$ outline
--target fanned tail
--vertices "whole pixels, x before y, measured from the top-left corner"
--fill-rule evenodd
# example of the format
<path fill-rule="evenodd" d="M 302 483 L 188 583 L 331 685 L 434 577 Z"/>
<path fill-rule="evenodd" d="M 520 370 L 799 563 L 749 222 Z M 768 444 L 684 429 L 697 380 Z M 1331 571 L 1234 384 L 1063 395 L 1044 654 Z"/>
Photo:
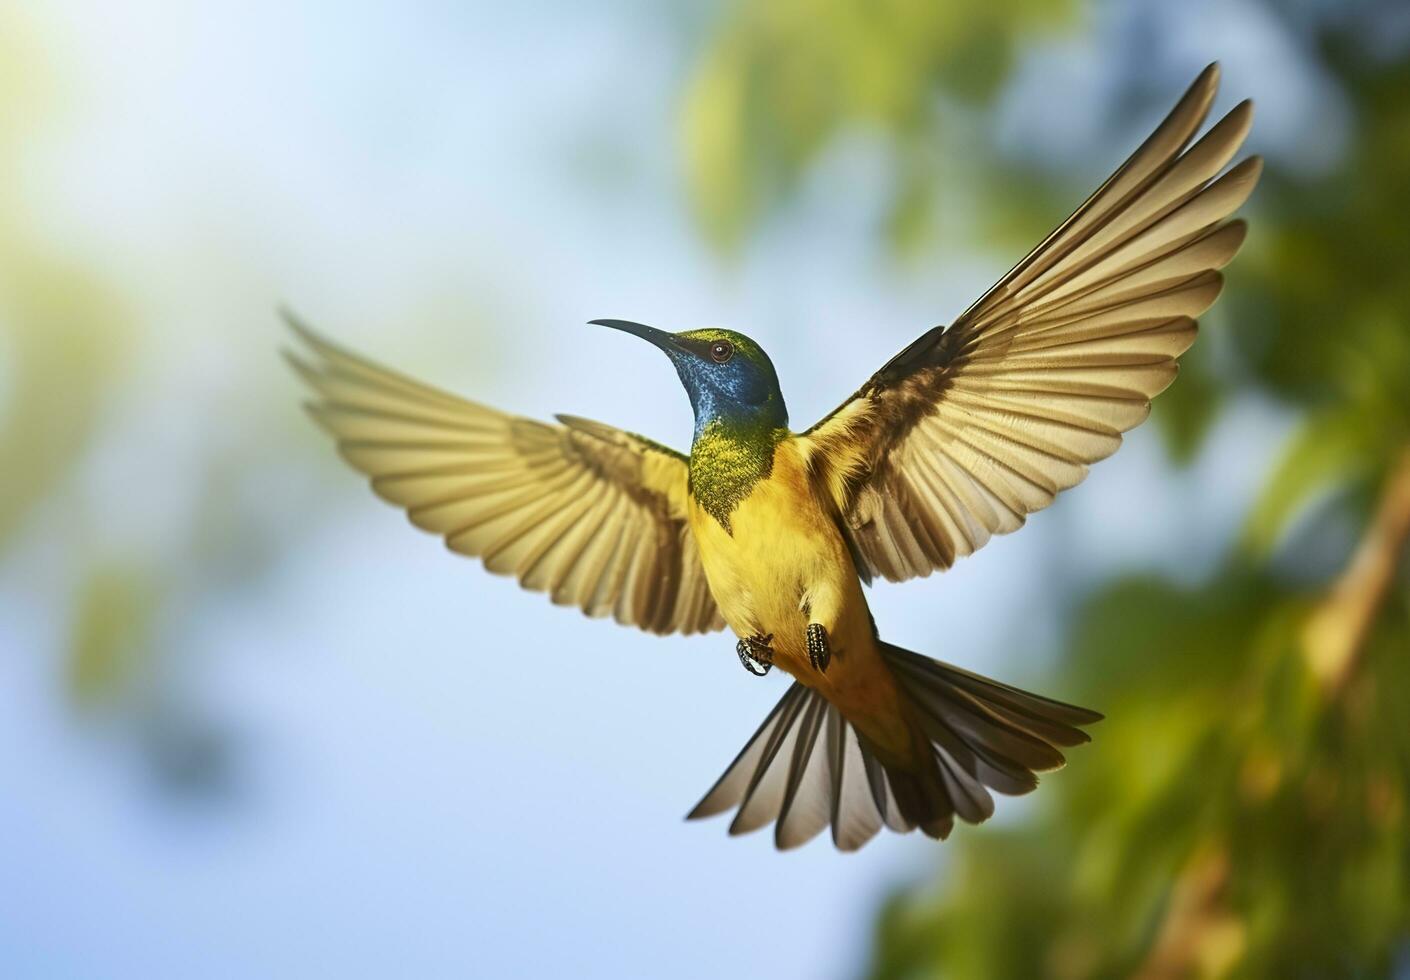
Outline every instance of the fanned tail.
<path fill-rule="evenodd" d="M 1060 750 L 1091 740 L 1079 727 L 1101 720 L 1100 713 L 1033 694 L 883 642 L 881 653 L 911 702 L 916 739 L 928 749 L 918 770 L 884 764 L 862 735 L 820 694 L 795 681 L 718 781 L 688 815 L 688 820 L 706 817 L 739 807 L 728 832 L 741 835 L 774 822 L 777 848 L 798 847 L 830 825 L 834 844 L 844 852 L 859 849 L 884 826 L 902 834 L 918 828 L 937 840 L 948 836 L 955 818 L 979 824 L 994 812 L 991 791 L 1018 796 L 1037 788 L 1037 773 L 1059 768 L 1066 762 Z"/>

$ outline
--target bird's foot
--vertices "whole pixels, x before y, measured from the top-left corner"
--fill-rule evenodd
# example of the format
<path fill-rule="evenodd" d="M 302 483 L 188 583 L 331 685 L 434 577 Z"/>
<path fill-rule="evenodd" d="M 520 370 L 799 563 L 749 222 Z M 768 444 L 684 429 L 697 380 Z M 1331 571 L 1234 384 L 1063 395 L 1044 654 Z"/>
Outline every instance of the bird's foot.
<path fill-rule="evenodd" d="M 765 676 L 773 666 L 773 652 L 771 645 L 773 634 L 763 635 L 756 633 L 752 637 L 740 639 L 737 644 L 737 653 L 741 663 L 748 672 L 756 676 Z"/>
<path fill-rule="evenodd" d="M 828 636 L 825 627 L 818 623 L 809 623 L 806 629 L 806 640 L 808 655 L 812 667 L 820 672 L 825 672 L 830 662 L 832 655 Z"/>

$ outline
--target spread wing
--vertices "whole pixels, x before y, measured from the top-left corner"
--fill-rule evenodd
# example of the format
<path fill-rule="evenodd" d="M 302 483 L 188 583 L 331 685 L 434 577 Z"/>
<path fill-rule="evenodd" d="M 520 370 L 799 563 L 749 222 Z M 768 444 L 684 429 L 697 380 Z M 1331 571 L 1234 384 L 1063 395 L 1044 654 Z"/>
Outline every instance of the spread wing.
<path fill-rule="evenodd" d="M 290 324 L 307 346 L 311 360 L 289 353 L 289 360 L 317 396 L 306 406 L 315 419 L 333 436 L 344 459 L 369 478 L 378 496 L 405 509 L 414 525 L 443 536 L 453 552 L 480 558 L 490 572 L 514 575 L 524 587 L 548 593 L 552 601 L 656 633 L 713 631 L 724 627 L 685 520 L 687 461 L 683 456 L 640 437 L 585 419 L 559 415 L 559 426 L 508 415 L 440 391 L 383 368 L 330 343 L 290 318 Z"/>
<path fill-rule="evenodd" d="M 1192 145 L 1218 87 L 1217 65 L 1206 69 L 1150 138 L 1078 210 L 948 328 L 935 327 L 893 358 L 844 404 L 802 436 L 811 467 L 830 492 L 847 524 L 862 575 L 898 580 L 930 574 L 979 549 L 994 534 L 1008 533 L 1085 476 L 1089 465 L 1116 451 L 1123 433 L 1147 418 L 1151 400 L 1177 375 L 1176 359 L 1196 338 L 1196 317 L 1212 304 L 1223 284 L 1219 270 L 1243 243 L 1245 225 L 1226 220 L 1250 194 L 1262 168 L 1258 157 L 1248 158 L 1218 177 L 1242 143 L 1251 122 L 1252 105 L 1244 101 Z"/>

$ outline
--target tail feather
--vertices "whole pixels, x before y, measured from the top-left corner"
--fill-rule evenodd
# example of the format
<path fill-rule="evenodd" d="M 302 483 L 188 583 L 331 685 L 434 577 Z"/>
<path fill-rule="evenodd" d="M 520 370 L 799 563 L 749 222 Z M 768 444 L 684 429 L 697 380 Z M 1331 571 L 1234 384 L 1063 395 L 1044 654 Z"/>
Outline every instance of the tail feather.
<path fill-rule="evenodd" d="M 968 823 L 983 823 L 995 810 L 990 790 L 1017 796 L 1037 788 L 1037 774 L 1065 764 L 1060 750 L 1090 740 L 1079 727 L 1101 720 L 1100 713 L 1036 695 L 882 642 L 881 652 L 914 706 L 919 738 L 930 748 L 927 764 L 916 771 L 885 765 L 839 711 L 817 692 L 795 682 L 712 788 L 688 815 L 688 820 L 706 817 L 739 807 L 729 833 L 741 835 L 774 822 L 776 846 L 783 850 L 801 845 L 830 825 L 835 846 L 847 852 L 861 847 L 884 826 L 902 834 L 916 828 L 940 840 L 949 835 L 956 817 Z"/>
<path fill-rule="evenodd" d="M 878 832 L 883 822 L 882 814 L 875 802 L 878 785 L 884 802 L 885 798 L 884 774 L 876 764 L 868 765 L 868 758 L 842 714 L 829 704 L 827 727 L 829 761 L 830 820 L 834 844 L 843 851 L 851 851 L 861 847 Z"/>
<path fill-rule="evenodd" d="M 716 815 L 737 806 L 752 789 L 758 778 L 765 752 L 776 731 L 784 724 L 784 715 L 796 701 L 807 696 L 808 691 L 803 685 L 794 683 L 787 691 L 719 779 L 688 815 L 686 819 L 699 819 Z"/>
<path fill-rule="evenodd" d="M 799 736 L 794 744 L 787 783 L 776 823 L 776 839 L 782 848 L 805 842 L 827 827 L 830 821 L 830 773 L 823 729 L 826 725 L 826 717 L 832 706 L 820 698 L 812 698 L 799 722 Z"/>
<path fill-rule="evenodd" d="M 1036 733 L 1042 732 L 1046 739 L 1068 748 L 1091 741 L 1090 736 L 1075 726 L 1089 725 L 1102 720 L 1103 716 L 1098 712 L 1034 694 L 884 642 L 880 645 L 884 656 L 893 667 L 909 663 L 923 674 L 941 675 L 943 684 L 956 688 L 984 702 L 989 709 Z"/>

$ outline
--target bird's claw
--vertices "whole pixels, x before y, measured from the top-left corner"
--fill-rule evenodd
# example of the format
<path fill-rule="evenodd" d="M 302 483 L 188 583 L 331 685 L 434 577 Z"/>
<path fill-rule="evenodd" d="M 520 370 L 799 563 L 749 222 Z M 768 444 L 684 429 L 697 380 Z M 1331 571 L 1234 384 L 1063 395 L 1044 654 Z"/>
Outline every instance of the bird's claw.
<path fill-rule="evenodd" d="M 809 623 L 806 629 L 806 642 L 809 659 L 813 668 L 821 673 L 826 671 L 831 659 L 831 650 L 828 636 L 825 627 L 818 623 Z"/>
<path fill-rule="evenodd" d="M 756 633 L 748 638 L 743 638 L 738 641 L 736 649 L 741 663 L 749 673 L 761 677 L 767 674 L 773 665 L 773 652 L 770 645 L 774 634 L 762 635 Z"/>

